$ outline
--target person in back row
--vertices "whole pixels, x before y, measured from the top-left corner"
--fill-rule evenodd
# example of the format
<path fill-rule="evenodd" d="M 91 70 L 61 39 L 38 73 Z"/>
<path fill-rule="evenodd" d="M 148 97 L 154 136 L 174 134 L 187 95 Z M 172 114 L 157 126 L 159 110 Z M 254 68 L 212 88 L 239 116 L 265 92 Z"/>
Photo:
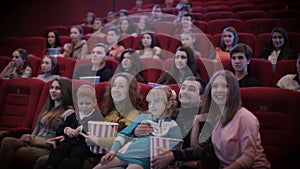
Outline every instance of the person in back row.
<path fill-rule="evenodd" d="M 106 64 L 106 55 L 108 51 L 108 47 L 105 44 L 99 43 L 95 45 L 92 51 L 91 64 L 86 64 L 82 65 L 75 70 L 73 76 L 74 79 L 80 79 L 80 77 L 87 76 L 100 76 L 100 82 L 102 82 L 109 81 L 109 80 L 113 75 L 113 71 L 112 69 L 107 67 Z"/>
<path fill-rule="evenodd" d="M 281 60 L 288 59 L 288 60 L 292 59 L 296 59 L 295 56 L 296 56 L 292 50 L 290 46 L 288 35 L 286 31 L 282 28 L 274 28 L 271 32 L 271 33 L 269 41 L 269 46 L 263 49 L 263 51 L 261 51 L 260 58 L 267 60 L 271 62 L 273 66 L 273 69 L 275 69 L 276 63 Z"/>
<path fill-rule="evenodd" d="M 240 87 L 249 87 L 260 86 L 261 84 L 256 78 L 249 74 L 248 69 L 248 64 L 250 63 L 253 53 L 252 49 L 247 45 L 243 43 L 240 43 L 236 45 L 230 50 L 230 53 L 231 63 L 234 70 L 234 73 L 238 81 Z"/>
<path fill-rule="evenodd" d="M 191 48 L 181 46 L 176 49 L 176 52 L 173 58 L 171 69 L 164 72 L 161 76 L 157 81 L 158 84 L 181 84 L 186 77 L 191 76 L 195 76 L 200 77 L 198 70 L 197 64 L 195 60 L 193 52 Z"/>
<path fill-rule="evenodd" d="M 42 73 L 37 76 L 36 78 L 42 80 L 46 82 L 48 82 L 60 77 L 58 73 L 58 66 L 57 59 L 55 57 L 47 55 L 45 55 L 41 62 L 41 67 Z"/>
<path fill-rule="evenodd" d="M 276 86 L 282 88 L 298 91 L 300 91 L 300 55 L 299 53 L 298 58 L 296 62 L 297 73 L 295 74 L 290 74 L 286 75 L 279 80 Z"/>
<path fill-rule="evenodd" d="M 31 77 L 32 73 L 32 69 L 31 68 L 28 64 L 28 55 L 26 50 L 21 48 L 19 48 L 14 51 L 12 55 L 12 59 L 2 71 L 0 74 L 0 78 L 26 78 Z"/>

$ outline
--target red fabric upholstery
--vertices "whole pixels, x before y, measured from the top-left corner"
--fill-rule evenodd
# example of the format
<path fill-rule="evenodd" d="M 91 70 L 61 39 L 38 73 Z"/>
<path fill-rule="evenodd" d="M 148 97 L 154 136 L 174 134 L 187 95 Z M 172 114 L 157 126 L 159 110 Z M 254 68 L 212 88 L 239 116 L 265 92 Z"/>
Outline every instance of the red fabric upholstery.
<path fill-rule="evenodd" d="M 254 52 L 254 58 L 258 58 L 260 57 L 260 53 L 261 53 L 263 49 L 269 46 L 269 41 L 270 33 L 261 33 L 263 34 L 258 34 L 256 37 L 256 46 Z"/>
<path fill-rule="evenodd" d="M 215 70 L 215 64 L 213 60 L 204 58 L 196 58 L 195 60 L 198 66 L 199 72 L 200 75 L 203 80 L 207 83 L 208 83 L 210 78 L 213 74 Z"/>
<path fill-rule="evenodd" d="M 277 88 L 261 87 L 253 87 L 251 88 L 242 88 L 241 91 L 243 105 L 253 113 L 258 119 L 260 123 L 260 130 L 262 141 L 263 147 L 268 159 L 271 163 L 273 169 L 288 168 L 298 168 L 298 161 L 296 161 L 300 150 L 299 123 L 300 114 L 299 111 L 300 107 L 299 103 L 300 97 L 300 93 L 295 91 Z"/>
<path fill-rule="evenodd" d="M 62 76 L 70 78 L 72 78 L 75 64 L 76 63 L 76 59 L 68 57 L 57 57 L 58 65 L 58 67 L 59 75 Z"/>
<path fill-rule="evenodd" d="M 33 119 L 35 115 L 38 103 L 39 103 L 40 95 L 44 86 L 45 82 L 37 79 L 25 78 L 15 78 L 13 79 L 5 80 L 0 87 L 1 94 L 0 97 L 0 130 L 4 130 L 12 132 L 16 132 L 20 133 L 25 132 L 30 132 L 33 123 Z"/>
<path fill-rule="evenodd" d="M 213 12 L 206 12 L 204 15 L 204 20 L 208 21 L 218 19 L 224 19 L 233 18 L 234 14 L 233 12 L 229 11 L 215 11 Z"/>
<path fill-rule="evenodd" d="M 64 25 L 53 25 L 55 26 L 51 26 L 47 27 L 47 32 L 45 33 L 47 33 L 52 30 L 57 30 L 60 36 L 63 35 L 67 35 L 68 37 L 69 33 L 69 27 Z"/>
<path fill-rule="evenodd" d="M 230 7 L 227 5 L 223 5 L 217 4 L 219 5 L 214 5 L 208 6 L 205 8 L 205 12 L 221 11 L 230 11 Z"/>
<path fill-rule="evenodd" d="M 18 37 L 13 37 L 14 36 L 10 37 L 0 37 L 0 55 L 8 56 L 12 56 L 13 51 L 16 50 L 16 49 L 21 47 L 23 42 L 22 43 L 22 38 Z"/>
<path fill-rule="evenodd" d="M 2 72 L 2 71 L 12 59 L 11 57 L 4 56 L 0 56 L 0 72 Z"/>
<path fill-rule="evenodd" d="M 299 42 L 300 36 L 300 31 L 298 32 L 287 32 L 288 34 L 289 39 L 290 43 L 289 41 L 292 50 L 293 50 L 295 57 L 294 55 L 295 60 L 300 52 L 300 40 Z"/>
<path fill-rule="evenodd" d="M 263 18 L 265 17 L 266 13 L 265 11 L 261 10 L 248 10 L 246 11 L 240 11 L 235 13 L 236 17 L 244 21 L 248 19 Z"/>
<path fill-rule="evenodd" d="M 243 32 L 246 32 L 256 34 L 271 32 L 272 29 L 276 27 L 282 27 L 282 21 L 280 19 L 272 18 L 258 18 L 256 19 L 250 19 L 245 21 L 244 24 L 243 28 Z"/>
<path fill-rule="evenodd" d="M 41 73 L 41 64 L 42 58 L 38 57 L 28 57 L 28 63 L 32 70 L 32 77 L 35 77 Z"/>
<path fill-rule="evenodd" d="M 288 74 L 297 74 L 296 61 L 297 60 L 283 60 L 279 61 L 276 65 L 273 79 L 273 86 L 275 87 L 278 81 L 284 76 Z"/>
<path fill-rule="evenodd" d="M 273 75 L 272 70 L 272 66 L 271 62 L 264 60 L 260 59 L 252 58 L 250 63 L 248 66 L 248 70 L 249 74 L 253 76 L 259 81 L 260 81 L 262 86 L 272 87 Z M 224 60 L 220 61 L 222 62 L 224 69 L 230 70 L 230 71 L 234 72 L 232 65 L 230 60 Z"/>
<path fill-rule="evenodd" d="M 201 32 L 206 33 L 207 31 L 207 27 L 208 23 L 205 21 L 195 20 L 193 23 L 197 28 L 201 30 Z"/>
<path fill-rule="evenodd" d="M 242 20 L 238 19 L 215 19 L 217 20 L 212 20 L 208 22 L 207 31 L 207 33 L 212 35 L 214 34 L 221 33 L 225 27 L 231 26 L 235 28 L 238 31 L 236 32 L 241 32 L 243 27 L 244 23 Z"/>
<path fill-rule="evenodd" d="M 299 10 L 289 9 L 277 9 L 275 10 L 271 10 L 267 12 L 267 17 L 274 18 L 278 18 L 283 20 L 284 21 L 285 19 L 292 18 L 299 16 L 300 16 L 300 14 Z"/>
<path fill-rule="evenodd" d="M 62 46 L 67 43 L 71 43 L 71 38 L 70 37 L 66 35 L 62 35 L 62 37 L 60 34 L 60 37 L 59 35 Z"/>
<path fill-rule="evenodd" d="M 43 56 L 43 51 L 46 47 L 46 41 L 47 41 L 45 37 L 35 36 L 27 36 L 29 37 L 24 37 L 22 40 L 22 47 L 27 50 L 28 55 L 29 54 L 33 54 L 34 56 L 41 57 Z"/>
<path fill-rule="evenodd" d="M 282 9 L 286 8 L 286 3 L 284 2 L 270 2 L 272 1 L 267 2 L 263 1 L 263 3 L 259 4 L 258 7 L 259 8 L 262 10 L 266 11 L 278 9 Z"/>
<path fill-rule="evenodd" d="M 286 19 L 283 21 L 284 28 L 287 30 L 285 31 L 292 32 L 300 32 L 300 17 L 296 18 L 292 18 Z"/>
<path fill-rule="evenodd" d="M 160 76 L 162 68 L 163 62 L 161 60 L 153 58 L 141 58 L 142 66 L 143 70 L 143 77 L 149 82 L 157 82 L 157 81 Z"/>
<path fill-rule="evenodd" d="M 122 34 L 120 39 L 121 39 L 119 43 L 125 47 L 125 49 L 128 48 L 132 48 L 133 43 L 135 38 L 133 36 L 127 35 Z"/>
<path fill-rule="evenodd" d="M 257 6 L 251 3 L 246 3 L 244 4 L 239 4 L 231 6 L 231 10 L 232 12 L 236 12 L 250 10 L 256 10 L 257 8 Z"/>

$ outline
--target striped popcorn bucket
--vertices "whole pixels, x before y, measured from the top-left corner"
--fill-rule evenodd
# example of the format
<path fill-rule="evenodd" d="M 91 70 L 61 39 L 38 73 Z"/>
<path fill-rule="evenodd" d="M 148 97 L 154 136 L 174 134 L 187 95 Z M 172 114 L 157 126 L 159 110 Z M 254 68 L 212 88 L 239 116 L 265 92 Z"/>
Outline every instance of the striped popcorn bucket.
<path fill-rule="evenodd" d="M 89 120 L 88 125 L 89 132 L 93 134 L 98 137 L 116 137 L 118 125 L 118 123 L 107 122 L 99 121 L 90 121 Z M 105 151 L 105 149 L 100 146 L 90 146 L 91 153 L 92 152 L 96 154 L 104 153 Z"/>
<path fill-rule="evenodd" d="M 157 149 L 157 147 L 161 147 L 167 149 L 167 150 L 171 150 L 180 149 L 182 145 L 183 141 L 184 140 L 170 138 L 160 137 L 150 137 L 150 152 L 151 162 L 153 158 L 158 155 L 163 153 L 165 153 Z"/>

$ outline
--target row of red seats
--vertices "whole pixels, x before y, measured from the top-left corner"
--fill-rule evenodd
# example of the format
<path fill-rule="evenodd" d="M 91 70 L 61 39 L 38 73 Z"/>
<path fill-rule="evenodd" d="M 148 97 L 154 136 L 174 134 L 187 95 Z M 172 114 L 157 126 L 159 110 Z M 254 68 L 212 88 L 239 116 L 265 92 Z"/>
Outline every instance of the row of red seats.
<path fill-rule="evenodd" d="M 207 22 L 202 18 L 203 16 L 198 14 L 194 14 L 194 18 L 199 19 L 194 21 L 194 25 L 200 29 L 203 33 L 212 34 L 221 33 L 224 28 L 228 26 L 232 26 L 236 28 L 238 32 L 244 32 L 256 34 L 265 33 L 270 32 L 273 28 L 278 27 L 282 27 L 291 32 L 300 32 L 300 28 L 299 23 L 300 19 L 299 17 L 300 12 L 295 16 L 299 16 L 292 18 L 287 18 L 282 20 L 279 18 L 271 18 L 260 13 L 260 11 L 246 11 L 240 13 L 240 16 L 236 17 L 231 17 L 232 13 L 228 12 L 214 12 L 210 13 L 205 17 L 210 18 Z M 176 18 L 173 16 L 166 16 L 170 22 L 162 22 L 152 23 L 153 30 L 159 33 L 171 34 L 175 27 L 179 27 L 180 23 L 174 25 L 171 21 Z M 70 26 L 62 25 L 56 25 L 50 26 L 46 29 L 47 32 L 54 29 L 58 30 L 60 35 L 69 35 Z M 130 16 L 136 23 L 141 15 L 133 15 L 135 16 Z M 89 27 L 88 29 L 84 29 L 84 34 L 92 33 L 92 31 Z M 277 16 L 284 17 L 280 12 Z"/>
<path fill-rule="evenodd" d="M 0 37 L 0 55 L 6 56 L 10 56 L 14 50 L 21 47 L 27 50 L 29 53 L 39 57 L 42 57 L 44 53 L 43 52 L 46 48 L 46 38 L 37 36 L 36 36 L 22 38 L 18 37 Z M 239 32 L 239 36 L 240 42 L 246 43 L 253 49 L 254 53 L 254 58 L 258 58 L 263 48 L 269 46 L 270 32 L 266 33 L 258 34 Z M 161 33 L 155 33 L 157 39 L 159 43 L 161 48 L 164 50 L 163 55 L 163 59 L 172 57 L 177 47 L 181 46 L 180 35 L 171 36 L 163 33 L 163 30 L 157 30 Z M 197 40 L 199 50 L 203 56 L 207 56 L 213 51 L 215 47 L 219 46 L 221 38 L 221 33 L 209 34 L 196 33 L 195 36 Z M 125 48 L 131 48 L 137 50 L 142 36 L 135 37 L 127 35 L 122 35 L 120 42 Z M 292 49 L 296 54 L 300 52 L 300 48 L 297 46 L 300 46 L 300 31 L 298 32 L 288 32 L 290 43 Z M 89 52 L 91 52 L 93 45 L 100 42 L 106 43 L 106 38 L 102 38 L 94 36 L 85 35 L 83 39 L 86 39 L 88 44 Z M 222 32 L 222 30 L 227 24 L 221 24 L 217 22 L 213 22 L 215 23 L 209 27 L 216 32 Z M 63 46 L 66 43 L 70 43 L 71 41 L 70 37 L 64 35 L 59 37 Z M 228 19 L 228 24 L 230 22 Z"/>
<path fill-rule="evenodd" d="M 243 105 L 252 112 L 253 112 L 260 122 L 260 131 L 262 139 L 262 144 L 268 159 L 271 163 L 272 167 L 276 169 L 283 168 L 295 168 L 299 165 L 292 159 L 296 159 L 300 150 L 298 133 L 299 134 L 299 125 L 298 120 L 300 116 L 299 112 L 300 106 L 298 102 L 300 99 L 300 93 L 295 91 L 277 88 L 261 87 L 253 87 L 251 88 L 242 88 L 241 90 Z M 12 134 L 28 133 L 32 131 L 37 117 L 48 96 L 50 82 L 46 83 L 37 79 L 24 78 L 20 79 L 19 78 L 7 80 L 0 79 L 0 131 L 6 131 Z M 98 105 L 100 105 L 108 82 L 95 85 Z M 144 102 L 147 94 L 152 87 L 148 85 L 140 83 L 141 91 L 144 97 Z M 89 84 L 88 82 L 79 80 L 73 80 L 73 91 L 75 92 L 80 85 Z M 169 85 L 178 93 L 180 85 Z"/>
<path fill-rule="evenodd" d="M 264 3 L 250 2 L 245 1 L 235 4 L 230 4 L 231 1 L 207 1 L 211 3 L 209 3 L 205 4 L 198 1 L 194 2 L 192 2 L 193 6 L 193 11 L 195 12 L 202 13 L 218 11 L 230 11 L 235 12 L 247 10 L 260 10 L 267 11 L 279 9 L 284 9 L 288 8 L 291 9 L 299 9 L 300 3 L 298 2 L 273 2 L 262 2 Z M 137 12 L 151 12 L 154 5 L 160 5 L 158 4 L 146 4 L 143 9 L 138 11 L 134 10 L 129 10 L 130 15 L 131 14 Z M 164 8 L 164 12 L 167 13 L 177 15 L 178 11 L 178 9 L 174 7 L 166 7 L 168 8 Z"/>
<path fill-rule="evenodd" d="M 275 71 L 273 72 L 271 63 L 269 61 L 253 58 L 249 65 L 249 73 L 255 77 L 261 82 L 263 86 L 275 87 L 280 78 L 288 74 L 297 74 L 296 64 L 296 60 L 285 60 L 278 62 Z M 149 82 L 156 82 L 161 75 L 165 71 L 170 70 L 172 64 L 172 60 L 171 58 L 164 61 L 164 62 L 160 60 L 151 58 L 142 58 L 143 75 L 145 79 Z M 212 75 L 216 70 L 224 69 L 233 70 L 230 60 L 225 60 L 221 61 L 221 63 L 213 61 L 209 59 L 201 59 L 197 58 L 196 61 L 198 65 L 200 75 L 207 83 Z M 70 58 L 58 57 L 58 64 L 59 74 L 65 77 L 72 78 L 73 73 L 76 68 L 80 65 L 90 63 L 90 59 L 85 59 L 77 60 Z M 29 57 L 29 63 L 32 69 L 34 78 L 41 73 L 40 63 L 42 58 L 34 57 Z M 106 62 L 108 67 L 115 71 L 119 63 L 113 59 L 107 59 Z M 4 68 L 11 59 L 12 58 L 0 56 L 0 71 Z"/>

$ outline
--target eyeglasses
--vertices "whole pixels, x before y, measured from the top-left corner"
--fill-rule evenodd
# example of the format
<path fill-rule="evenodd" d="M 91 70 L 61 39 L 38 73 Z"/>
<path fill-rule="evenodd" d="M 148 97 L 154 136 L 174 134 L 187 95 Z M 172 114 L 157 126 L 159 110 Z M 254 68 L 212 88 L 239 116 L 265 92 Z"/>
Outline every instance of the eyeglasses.
<path fill-rule="evenodd" d="M 187 59 L 187 56 L 181 55 L 175 55 L 175 59 L 177 59 L 181 58 L 183 61 L 183 59 Z"/>
<path fill-rule="evenodd" d="M 282 36 L 272 36 L 273 39 L 282 39 L 284 37 Z"/>
<path fill-rule="evenodd" d="M 231 59 L 234 60 L 239 59 L 237 60 L 242 60 L 246 57 L 244 56 L 232 56 Z"/>

